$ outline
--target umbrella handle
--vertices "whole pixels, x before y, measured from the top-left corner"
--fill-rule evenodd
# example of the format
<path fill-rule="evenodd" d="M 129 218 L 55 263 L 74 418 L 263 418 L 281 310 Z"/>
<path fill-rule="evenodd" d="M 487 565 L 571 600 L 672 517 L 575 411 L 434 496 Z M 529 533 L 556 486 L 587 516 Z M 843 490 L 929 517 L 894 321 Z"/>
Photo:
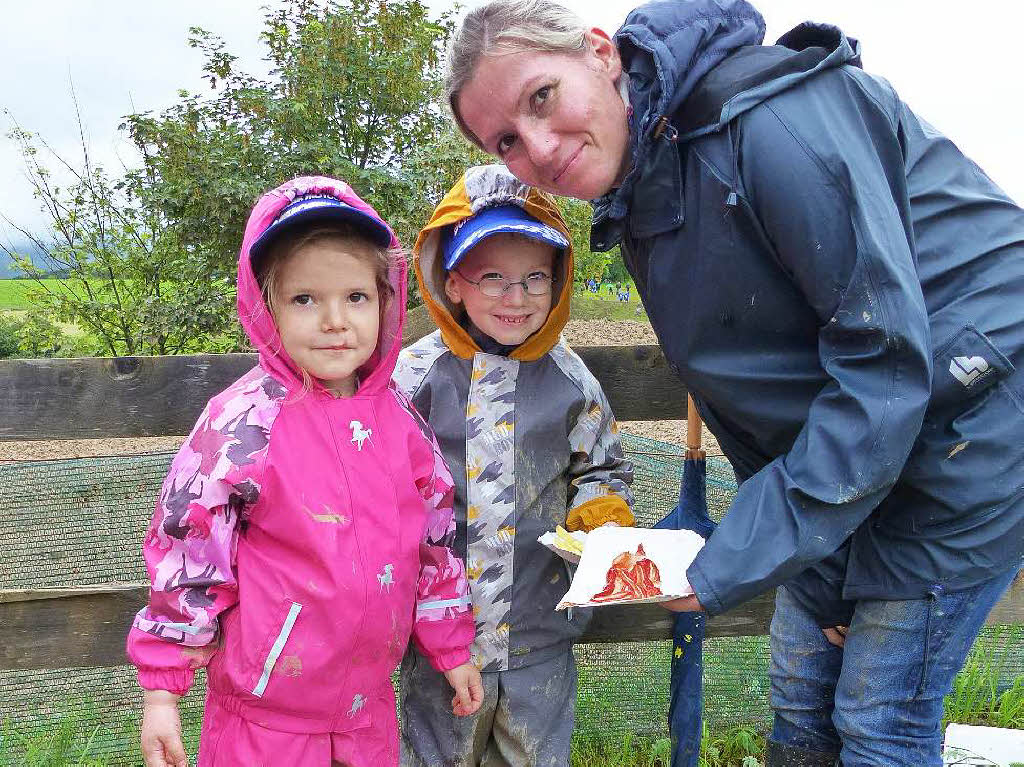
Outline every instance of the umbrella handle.
<path fill-rule="evenodd" d="M 688 459 L 704 459 L 706 454 L 702 447 L 702 431 L 703 423 L 698 413 L 692 396 L 687 395 L 687 427 L 686 448 L 685 457 Z"/>

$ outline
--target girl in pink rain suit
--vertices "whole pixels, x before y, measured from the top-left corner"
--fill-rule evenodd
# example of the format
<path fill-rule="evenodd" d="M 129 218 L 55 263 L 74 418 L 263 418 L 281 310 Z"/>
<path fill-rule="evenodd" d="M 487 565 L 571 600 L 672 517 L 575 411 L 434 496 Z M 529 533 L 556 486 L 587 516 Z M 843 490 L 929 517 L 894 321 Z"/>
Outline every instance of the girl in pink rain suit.
<path fill-rule="evenodd" d="M 398 765 L 398 736 L 391 676 L 411 638 L 436 668 L 474 686 L 469 650 L 474 628 L 463 564 L 453 553 L 452 479 L 429 428 L 390 381 L 399 350 L 406 298 L 405 261 L 393 258 L 386 278 L 394 295 L 381 291 L 377 344 L 353 377 L 354 395 L 338 397 L 293 361 L 264 300 L 249 252 L 269 228 L 280 239 L 292 234 L 299 219 L 334 216 L 396 253 L 399 244 L 384 222 L 343 181 L 304 176 L 263 195 L 248 220 L 238 266 L 238 310 L 242 325 L 259 354 L 259 365 L 211 400 L 173 462 L 143 546 L 152 585 L 150 603 L 137 614 L 128 638 L 128 654 L 146 691 L 166 691 L 173 704 L 190 689 L 196 668 L 207 667 L 208 692 L 197 765 L 201 766 L 352 767 Z M 185 764 L 180 742 L 163 757 L 146 756 L 148 764 Z"/>

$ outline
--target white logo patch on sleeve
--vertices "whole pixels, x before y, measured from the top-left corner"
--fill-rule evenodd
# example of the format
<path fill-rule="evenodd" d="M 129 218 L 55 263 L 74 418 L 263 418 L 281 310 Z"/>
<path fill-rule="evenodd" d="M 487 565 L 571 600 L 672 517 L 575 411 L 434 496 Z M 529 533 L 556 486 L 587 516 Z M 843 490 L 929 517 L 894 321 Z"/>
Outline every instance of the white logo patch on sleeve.
<path fill-rule="evenodd" d="M 963 356 L 959 356 L 952 359 L 949 366 L 949 372 L 966 387 L 971 385 L 978 378 L 989 370 L 989 364 L 984 357 L 978 356 L 969 357 Z"/>

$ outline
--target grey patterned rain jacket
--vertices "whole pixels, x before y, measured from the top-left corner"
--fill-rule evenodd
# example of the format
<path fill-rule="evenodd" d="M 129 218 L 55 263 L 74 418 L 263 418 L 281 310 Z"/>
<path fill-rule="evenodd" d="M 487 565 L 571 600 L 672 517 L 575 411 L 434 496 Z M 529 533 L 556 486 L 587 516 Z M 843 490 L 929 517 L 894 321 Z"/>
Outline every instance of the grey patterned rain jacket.
<path fill-rule="evenodd" d="M 562 560 L 537 543 L 538 536 L 560 524 L 587 530 L 609 521 L 632 525 L 631 466 L 623 457 L 614 416 L 599 383 L 559 336 L 568 316 L 572 268 L 572 252 L 561 258 L 562 274 L 554 289 L 557 295 L 545 326 L 519 346 L 508 350 L 477 331 L 467 332 L 436 297 L 443 295 L 436 268 L 441 230 L 489 206 L 512 203 L 570 236 L 550 197 L 517 181 L 501 165 L 470 168 L 439 206 L 416 243 L 416 269 L 424 299 L 439 330 L 402 351 L 394 377 L 432 427 L 455 477 L 456 552 L 465 557 L 476 617 L 475 660 L 484 672 L 522 668 L 564 652 L 585 627 L 590 611 L 554 611 L 555 605 L 568 588 L 568 573 Z"/>

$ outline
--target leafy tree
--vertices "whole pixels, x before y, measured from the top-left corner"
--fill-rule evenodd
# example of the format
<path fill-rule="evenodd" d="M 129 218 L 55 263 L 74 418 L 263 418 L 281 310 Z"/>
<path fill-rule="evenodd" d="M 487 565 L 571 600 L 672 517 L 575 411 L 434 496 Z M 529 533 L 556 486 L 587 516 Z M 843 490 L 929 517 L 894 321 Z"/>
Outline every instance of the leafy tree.
<path fill-rule="evenodd" d="M 44 237 L 15 226 L 37 249 L 36 264 L 0 244 L 36 286 L 29 297 L 55 320 L 75 323 L 96 340 L 96 351 L 112 355 L 167 354 L 197 350 L 210 333 L 223 332 L 229 313 L 230 284 L 202 250 L 182 248 L 174 231 L 166 228 L 161 212 L 138 204 L 120 182 L 110 179 L 103 169 L 92 164 L 83 138 L 81 164 L 75 165 L 51 150 L 41 138 L 17 126 L 9 135 L 19 145 L 33 190 L 49 220 L 49 233 Z M 56 354 L 48 328 L 35 324 L 37 339 L 23 348 L 31 357 Z M 63 165 L 72 180 L 66 187 L 56 183 L 44 159 Z"/>
<path fill-rule="evenodd" d="M 606 281 L 618 283 L 625 283 L 630 281 L 631 277 L 624 263 L 620 250 L 616 248 L 609 252 L 610 257 L 605 270 L 604 277 Z"/>
<path fill-rule="evenodd" d="M 205 55 L 204 74 L 214 92 L 210 97 L 181 92 L 179 102 L 161 114 L 130 114 L 124 125 L 144 157 L 144 168 L 131 176 L 132 194 L 162 210 L 184 247 L 206 249 L 224 266 L 233 268 L 246 218 L 257 195 L 289 178 L 309 173 L 342 177 L 370 200 L 408 245 L 430 212 L 441 179 L 451 175 L 471 152 L 453 132 L 439 104 L 441 55 L 453 26 L 449 13 L 431 20 L 425 4 L 417 0 L 289 0 L 267 12 L 262 36 L 272 71 L 265 81 L 241 71 L 220 38 L 193 27 L 189 43 Z"/>
<path fill-rule="evenodd" d="M 595 252 L 590 250 L 591 207 L 589 203 L 569 198 L 558 198 L 557 203 L 571 233 L 575 259 L 574 280 L 578 282 L 585 281 L 590 278 L 602 279 L 611 257 L 609 253 Z"/>

